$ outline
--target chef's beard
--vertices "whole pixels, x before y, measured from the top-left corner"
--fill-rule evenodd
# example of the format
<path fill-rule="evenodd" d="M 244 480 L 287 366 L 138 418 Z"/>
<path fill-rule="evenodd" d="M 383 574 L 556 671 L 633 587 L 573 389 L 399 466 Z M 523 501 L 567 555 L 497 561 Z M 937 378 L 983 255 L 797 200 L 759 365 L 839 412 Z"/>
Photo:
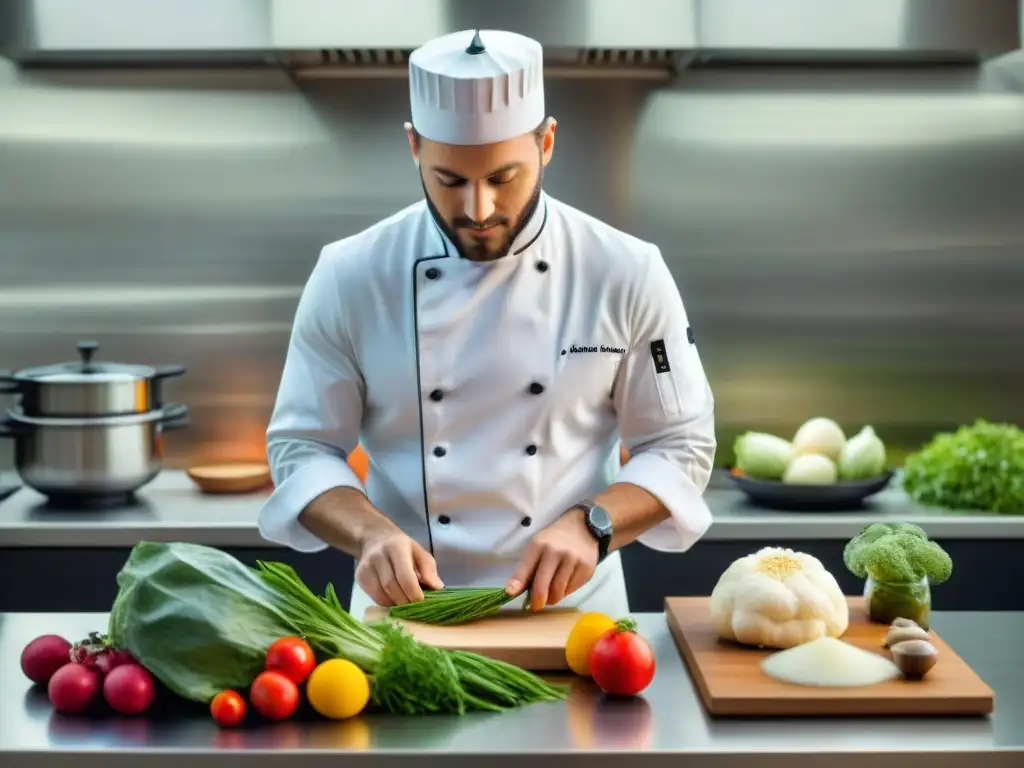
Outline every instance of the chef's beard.
<path fill-rule="evenodd" d="M 535 187 L 529 199 L 501 244 L 490 249 L 484 241 L 467 248 L 462 242 L 458 231 L 461 225 L 459 219 L 455 219 L 459 227 L 445 220 L 431 200 L 420 172 L 421 184 L 428 209 L 436 224 L 453 244 L 463 258 L 478 262 L 487 262 L 497 260 L 506 256 L 516 238 L 528 224 L 539 205 L 542 191 L 543 171 L 542 166 Z M 508 222 L 503 217 L 501 222 Z"/>

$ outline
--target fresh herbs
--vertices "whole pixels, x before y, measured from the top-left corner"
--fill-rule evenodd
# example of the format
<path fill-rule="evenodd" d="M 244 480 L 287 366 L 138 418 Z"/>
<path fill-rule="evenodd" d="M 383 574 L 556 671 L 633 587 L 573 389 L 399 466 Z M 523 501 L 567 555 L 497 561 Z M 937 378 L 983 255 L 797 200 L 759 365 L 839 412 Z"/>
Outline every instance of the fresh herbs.
<path fill-rule="evenodd" d="M 423 600 L 392 607 L 388 612 L 391 617 L 437 625 L 456 625 L 480 619 L 494 614 L 514 598 L 510 597 L 502 587 L 485 588 L 467 587 L 447 587 L 439 590 L 425 591 Z"/>
<path fill-rule="evenodd" d="M 291 567 L 281 563 L 260 562 L 255 570 L 217 549 L 193 544 L 140 542 L 134 549 L 118 577 L 119 592 L 110 615 L 109 635 L 116 646 L 130 651 L 150 672 L 181 697 L 205 703 L 224 688 L 245 688 L 264 667 L 266 650 L 276 639 L 291 635 L 302 635 L 321 658 L 346 658 L 370 675 L 373 701 L 378 706 L 399 714 L 462 713 L 471 710 L 497 711 L 534 702 L 564 699 L 567 691 L 517 667 L 471 653 L 447 651 L 423 645 L 390 622 L 367 625 L 344 611 L 331 584 L 322 596 L 315 595 Z"/>
<path fill-rule="evenodd" d="M 257 564 L 265 578 L 298 606 L 294 620 L 296 632 L 301 630 L 314 649 L 326 654 L 348 658 L 373 676 L 372 687 L 374 702 L 394 712 L 405 714 L 483 710 L 495 711 L 530 703 L 563 699 L 568 692 L 562 687 L 550 685 L 531 673 L 504 662 L 466 652 L 441 650 L 419 643 L 389 622 L 367 625 L 358 621 L 343 609 L 332 586 L 328 585 L 325 598 L 317 598 L 288 565 L 261 562 Z M 353 644 L 358 647 L 362 660 L 348 655 Z"/>
<path fill-rule="evenodd" d="M 904 469 L 903 488 L 917 503 L 955 510 L 974 510 L 1002 514 L 1024 514 L 1024 431 L 1015 425 L 977 420 L 973 425 L 960 427 L 955 433 L 940 433 L 920 450 L 907 458 Z"/>

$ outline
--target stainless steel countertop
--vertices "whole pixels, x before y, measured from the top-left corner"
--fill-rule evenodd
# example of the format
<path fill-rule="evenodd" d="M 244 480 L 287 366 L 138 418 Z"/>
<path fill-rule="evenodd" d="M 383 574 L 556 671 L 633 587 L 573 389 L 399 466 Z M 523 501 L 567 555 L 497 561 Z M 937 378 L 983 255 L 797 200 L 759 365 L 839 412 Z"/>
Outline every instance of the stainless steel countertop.
<path fill-rule="evenodd" d="M 72 639 L 106 627 L 106 614 L 0 614 L 0 766 L 15 767 L 77 768 L 167 765 L 187 759 L 190 768 L 266 765 L 301 755 L 302 766 L 355 766 L 393 764 L 398 757 L 415 758 L 416 766 L 503 766 L 516 764 L 574 766 L 628 765 L 632 768 L 651 766 L 808 767 L 905 768 L 909 756 L 928 752 L 929 768 L 968 764 L 975 768 L 1024 766 L 1024 617 L 1024 613 L 935 613 L 935 628 L 997 693 L 996 712 L 988 718 L 754 719 L 710 719 L 705 713 L 661 614 L 637 614 L 639 628 L 655 649 L 658 670 L 651 686 L 635 701 L 603 700 L 591 683 L 578 681 L 568 702 L 534 705 L 504 714 L 409 718 L 373 714 L 340 723 L 309 721 L 259 726 L 248 730 L 220 731 L 202 711 L 163 718 L 76 720 L 53 714 L 42 692 L 33 688 L 20 672 L 18 658 L 23 645 L 39 634 L 54 632 Z"/>
<path fill-rule="evenodd" d="M 139 492 L 136 506 L 102 512 L 48 508 L 45 497 L 25 487 L 0 503 L 0 547 L 132 547 L 139 539 L 164 540 L 185 540 L 220 547 L 262 547 L 275 546 L 262 539 L 256 527 L 257 516 L 266 496 L 265 492 L 240 495 L 208 496 L 199 492 L 184 472 L 167 470 Z M 750 506 L 724 475 L 716 475 L 706 495 L 715 520 L 705 540 L 778 539 L 849 539 L 870 522 L 898 520 L 920 523 L 934 538 L 983 539 L 1024 539 L 1024 516 L 965 515 L 915 506 L 899 488 L 890 488 L 874 497 L 865 509 L 857 512 L 786 513 L 763 510 Z M 15 476 L 0 477 L 0 485 L 18 482 Z"/>

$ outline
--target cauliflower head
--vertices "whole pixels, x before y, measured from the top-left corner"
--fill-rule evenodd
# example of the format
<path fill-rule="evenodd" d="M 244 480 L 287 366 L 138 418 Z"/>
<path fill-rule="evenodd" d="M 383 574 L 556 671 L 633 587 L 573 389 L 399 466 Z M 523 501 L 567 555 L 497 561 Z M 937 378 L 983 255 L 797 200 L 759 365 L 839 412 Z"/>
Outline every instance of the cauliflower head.
<path fill-rule="evenodd" d="M 710 597 L 710 611 L 713 624 L 720 638 L 751 646 L 786 649 L 824 637 L 839 638 L 849 627 L 849 610 L 847 601 L 837 581 L 814 556 L 789 549 L 769 547 L 734 561 L 721 576 Z"/>

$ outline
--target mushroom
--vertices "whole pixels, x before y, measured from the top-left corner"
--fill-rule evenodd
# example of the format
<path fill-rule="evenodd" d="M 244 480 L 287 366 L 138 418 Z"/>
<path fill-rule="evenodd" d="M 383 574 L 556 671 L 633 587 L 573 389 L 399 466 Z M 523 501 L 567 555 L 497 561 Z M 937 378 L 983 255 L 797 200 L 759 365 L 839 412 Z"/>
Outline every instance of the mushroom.
<path fill-rule="evenodd" d="M 886 635 L 883 641 L 883 646 L 889 648 L 901 642 L 912 640 L 916 640 L 929 641 L 929 632 L 916 625 L 911 627 L 899 627 L 893 626 Z"/>
<path fill-rule="evenodd" d="M 900 617 L 895 619 L 894 619 L 891 625 L 892 627 L 907 628 L 919 627 L 920 625 L 910 619 Z"/>
<path fill-rule="evenodd" d="M 890 647 L 894 662 L 903 676 L 908 679 L 921 679 L 934 667 L 937 662 L 938 651 L 929 641 L 917 639 L 913 639 L 896 643 Z"/>

